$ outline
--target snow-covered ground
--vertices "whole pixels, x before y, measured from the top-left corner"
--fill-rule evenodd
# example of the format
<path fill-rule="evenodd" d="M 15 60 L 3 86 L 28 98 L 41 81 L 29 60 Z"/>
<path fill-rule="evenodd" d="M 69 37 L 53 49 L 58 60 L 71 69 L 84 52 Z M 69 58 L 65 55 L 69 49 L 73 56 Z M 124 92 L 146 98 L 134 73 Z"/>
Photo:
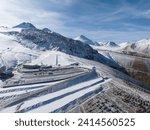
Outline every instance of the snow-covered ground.
<path fill-rule="evenodd" d="M 99 77 L 92 79 L 88 81 L 79 83 L 80 84 L 73 85 L 69 87 L 44 95 L 31 99 L 15 105 L 2 110 L 1 112 L 17 112 L 16 110 L 18 106 L 18 105 L 22 104 L 18 112 L 51 112 L 66 105 L 67 104 L 85 95 L 100 88 L 101 87 L 100 85 L 110 81 L 110 79 L 106 79 L 105 81 L 102 77 Z"/>
<path fill-rule="evenodd" d="M 63 81 L 56 81 L 58 82 L 54 82 L 42 83 L 30 85 L 15 86 L 13 88 L 9 87 L 11 88 L 7 88 L 3 89 L 5 88 L 0 88 L 0 99 L 5 98 L 9 96 L 15 96 L 23 94 L 29 92 L 39 90 L 39 89 L 47 87 L 49 85 L 54 85 L 54 84 L 62 82 Z"/>
<path fill-rule="evenodd" d="M 31 64 L 37 64 L 42 65 L 40 64 L 49 65 L 55 66 L 56 64 L 56 59 L 58 59 L 57 63 L 58 61 L 58 65 L 59 64 L 62 66 L 69 65 L 73 63 L 76 63 L 77 61 L 73 59 L 71 55 L 68 55 L 64 53 L 57 51 L 48 51 L 44 52 L 36 59 L 31 62 Z"/>

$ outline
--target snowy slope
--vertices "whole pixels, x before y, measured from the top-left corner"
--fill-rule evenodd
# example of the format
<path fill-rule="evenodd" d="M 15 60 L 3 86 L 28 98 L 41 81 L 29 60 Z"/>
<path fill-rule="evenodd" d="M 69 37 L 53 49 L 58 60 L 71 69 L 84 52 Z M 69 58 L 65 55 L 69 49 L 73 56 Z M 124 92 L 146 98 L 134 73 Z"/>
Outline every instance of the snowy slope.
<path fill-rule="evenodd" d="M 8 69 L 16 67 L 16 65 L 23 64 L 21 63 L 26 63 L 26 62 L 36 58 L 37 56 L 37 54 L 33 51 L 32 51 L 29 49 L 24 47 L 17 42 L 16 41 L 15 37 L 13 36 L 11 36 L 0 34 L 0 65 L 2 66 L 6 66 L 7 69 L 8 67 Z"/>
<path fill-rule="evenodd" d="M 58 62 L 61 66 L 68 65 L 78 62 L 76 61 L 71 57 L 73 56 L 70 56 L 64 53 L 57 51 L 47 51 L 45 52 L 44 52 L 36 59 L 31 62 L 31 64 L 36 64 L 40 65 L 42 64 L 47 65 L 51 65 L 55 66 L 56 64 L 56 59 L 58 56 Z"/>
<path fill-rule="evenodd" d="M 0 34 L 0 66 L 6 66 L 7 69 L 14 68 L 19 65 L 22 64 L 26 63 L 29 64 L 37 64 L 42 65 L 40 64 L 49 65 L 56 65 L 56 58 L 58 55 L 58 63 L 61 65 L 68 65 L 76 62 L 72 57 L 64 53 L 57 51 L 44 51 L 32 50 L 29 48 L 25 48 L 27 47 L 23 46 L 17 42 L 15 37 L 14 36 L 10 36 L 2 34 Z"/>
<path fill-rule="evenodd" d="M 141 40 L 140 40 L 136 42 L 132 43 L 134 42 L 128 42 L 120 43 L 119 45 L 120 47 L 116 50 L 119 51 L 123 51 L 132 52 L 141 53 L 146 55 L 150 55 L 150 39 L 143 39 Z"/>
<path fill-rule="evenodd" d="M 119 44 L 120 48 L 122 48 L 122 49 L 126 47 L 131 45 L 133 43 L 129 42 L 123 42 Z"/>
<path fill-rule="evenodd" d="M 149 54 L 150 56 L 150 39 L 143 39 L 139 41 L 137 41 L 137 42 L 132 44 L 131 47 L 134 51 L 139 52 L 146 54 Z"/>
<path fill-rule="evenodd" d="M 111 60 L 116 62 L 125 68 L 126 68 L 126 70 L 130 76 L 140 81 L 145 85 L 150 86 L 150 80 L 149 82 L 150 76 L 150 58 L 146 57 L 142 57 L 140 54 L 139 56 L 137 55 L 128 54 L 120 52 L 108 51 L 101 50 L 98 52 L 105 56 Z"/>

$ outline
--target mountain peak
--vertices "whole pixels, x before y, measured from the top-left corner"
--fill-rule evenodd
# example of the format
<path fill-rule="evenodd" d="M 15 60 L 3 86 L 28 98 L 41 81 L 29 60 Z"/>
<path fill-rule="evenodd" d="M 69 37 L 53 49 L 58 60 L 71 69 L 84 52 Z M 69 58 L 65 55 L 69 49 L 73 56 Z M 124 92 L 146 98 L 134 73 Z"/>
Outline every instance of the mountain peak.
<path fill-rule="evenodd" d="M 77 39 L 81 40 L 93 42 L 92 40 L 83 35 L 81 35 L 75 38 L 76 39 L 79 40 Z"/>
<path fill-rule="evenodd" d="M 92 45 L 100 45 L 96 42 L 94 42 L 85 36 L 83 35 L 81 35 L 77 37 L 73 40 L 78 40 L 87 44 Z"/>
<path fill-rule="evenodd" d="M 115 42 L 109 41 L 111 42 L 107 42 L 106 45 L 106 46 L 111 47 L 119 47 Z"/>
<path fill-rule="evenodd" d="M 13 27 L 14 28 L 20 28 L 25 29 L 36 28 L 34 25 L 28 22 L 24 22 L 20 24 Z"/>
<path fill-rule="evenodd" d="M 82 35 L 78 36 L 78 37 L 86 39 L 88 39 L 86 36 Z"/>
<path fill-rule="evenodd" d="M 43 28 L 42 30 L 45 32 L 49 33 L 52 32 L 49 28 Z"/>

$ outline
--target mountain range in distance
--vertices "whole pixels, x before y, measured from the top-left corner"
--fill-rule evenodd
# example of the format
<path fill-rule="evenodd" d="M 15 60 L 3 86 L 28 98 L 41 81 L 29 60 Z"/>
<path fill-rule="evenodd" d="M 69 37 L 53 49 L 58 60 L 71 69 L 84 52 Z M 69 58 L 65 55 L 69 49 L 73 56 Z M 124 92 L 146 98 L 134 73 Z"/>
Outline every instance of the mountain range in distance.
<path fill-rule="evenodd" d="M 121 50 L 134 51 L 140 52 L 144 54 L 150 53 L 150 39 L 146 38 L 148 39 L 143 39 L 133 43 L 132 42 L 128 42 L 120 43 L 116 44 L 116 43 L 112 41 L 104 42 L 100 42 L 94 41 L 90 39 L 83 35 L 81 35 L 73 39 L 79 41 L 80 41 L 84 43 L 88 44 L 92 46 L 100 46 L 101 49 L 101 46 L 104 50 L 104 48 L 107 49 L 112 48 L 110 49 L 115 48 L 117 48 Z M 13 28 L 24 29 L 36 29 L 36 28 L 33 24 L 26 22 L 24 22 L 20 24 L 13 27 Z M 54 33 L 56 32 L 52 32 L 50 29 L 46 28 L 43 28 L 44 33 L 45 32 Z M 5 28 L 7 28 L 6 26 Z M 57 32 L 56 34 L 58 34 Z"/>

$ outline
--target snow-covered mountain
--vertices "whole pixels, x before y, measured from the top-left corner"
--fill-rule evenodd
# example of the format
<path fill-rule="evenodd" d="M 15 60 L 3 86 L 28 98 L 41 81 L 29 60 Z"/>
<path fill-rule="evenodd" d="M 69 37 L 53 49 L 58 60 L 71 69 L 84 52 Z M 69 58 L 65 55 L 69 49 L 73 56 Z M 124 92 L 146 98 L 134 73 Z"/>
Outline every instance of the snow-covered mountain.
<path fill-rule="evenodd" d="M 50 31 L 46 29 L 42 30 L 28 26 L 25 26 L 26 24 L 20 24 L 19 26 L 23 27 L 27 27 L 24 30 L 24 28 L 20 31 L 16 31 L 16 28 L 10 29 L 10 32 L 9 30 L 4 33 L 0 34 L 1 36 L 0 47 L 2 48 L 1 53 L 1 63 L 3 66 L 7 66 L 7 68 L 13 68 L 21 64 L 23 64 L 27 62 L 32 62 L 32 60 L 37 58 L 46 51 L 57 51 L 65 53 L 65 54 L 74 56 L 91 60 L 97 61 L 109 66 L 116 68 L 120 70 L 124 70 L 122 67 L 115 62 L 110 60 L 104 56 L 98 53 L 98 51 L 94 50 L 92 47 L 85 43 L 80 41 L 65 37 L 55 32 Z M 27 25 L 31 25 L 29 24 L 27 22 Z M 15 31 L 12 30 L 14 29 Z"/>
<path fill-rule="evenodd" d="M 98 42 L 99 46 L 93 46 L 92 45 L 93 49 L 100 51 L 98 50 L 113 50 L 114 51 L 120 49 L 120 46 L 114 42 L 110 41 L 108 42 Z"/>
<path fill-rule="evenodd" d="M 119 45 L 114 42 L 110 41 L 111 42 L 106 42 L 108 43 L 104 44 L 104 46 L 109 47 L 119 47 Z"/>
<path fill-rule="evenodd" d="M 111 48 L 112 46 L 112 48 L 115 47 L 119 47 L 119 45 L 114 42 L 110 41 L 108 42 L 98 42 L 101 47 Z"/>
<path fill-rule="evenodd" d="M 33 24 L 26 22 L 24 22 L 20 24 L 13 27 L 14 28 L 18 28 L 27 29 L 36 28 Z"/>
<path fill-rule="evenodd" d="M 89 44 L 90 45 L 100 46 L 99 45 L 98 43 L 91 40 L 83 35 L 81 35 L 73 39 L 76 40 Z"/>
<path fill-rule="evenodd" d="M 56 33 L 48 33 L 44 31 L 37 29 L 36 30 L 32 29 L 27 29 L 29 30 L 22 30 L 19 34 L 18 32 L 17 36 L 16 36 L 20 44 L 21 43 L 23 45 L 32 49 L 33 48 L 27 45 L 31 44 L 37 49 L 42 50 L 55 50 L 63 52 L 68 54 L 93 60 L 100 60 L 99 57 L 101 55 L 98 55 L 97 51 L 93 50 L 90 46 L 82 42 L 73 40 L 74 39 L 67 38 L 61 35 L 59 35 Z"/>
<path fill-rule="evenodd" d="M 131 42 L 127 42 L 119 44 L 120 48 L 119 50 L 124 51 L 131 52 L 142 53 L 148 55 L 150 55 L 150 39 L 143 39 L 136 42 L 132 43 Z"/>
<path fill-rule="evenodd" d="M 48 33 L 38 29 L 30 29 L 26 30 L 23 30 L 19 33 L 16 36 L 19 43 L 23 45 L 32 49 L 32 47 L 39 50 L 55 50 L 71 55 L 79 57 L 88 59 L 97 61 L 102 63 L 116 68 L 120 68 L 120 66 L 114 62 L 113 63 L 105 57 L 104 56 L 100 54 L 90 46 L 87 44 L 83 42 L 76 40 L 74 40 L 70 38 L 65 37 L 59 34 L 54 32 Z"/>
<path fill-rule="evenodd" d="M 131 45 L 133 43 L 129 42 L 123 42 L 119 44 L 120 48 L 124 49 L 126 47 Z"/>
<path fill-rule="evenodd" d="M 146 54 L 150 54 L 150 39 L 142 39 L 144 40 L 137 41 L 137 42 L 132 44 L 131 47 L 131 48 L 137 52 L 140 52 Z"/>

